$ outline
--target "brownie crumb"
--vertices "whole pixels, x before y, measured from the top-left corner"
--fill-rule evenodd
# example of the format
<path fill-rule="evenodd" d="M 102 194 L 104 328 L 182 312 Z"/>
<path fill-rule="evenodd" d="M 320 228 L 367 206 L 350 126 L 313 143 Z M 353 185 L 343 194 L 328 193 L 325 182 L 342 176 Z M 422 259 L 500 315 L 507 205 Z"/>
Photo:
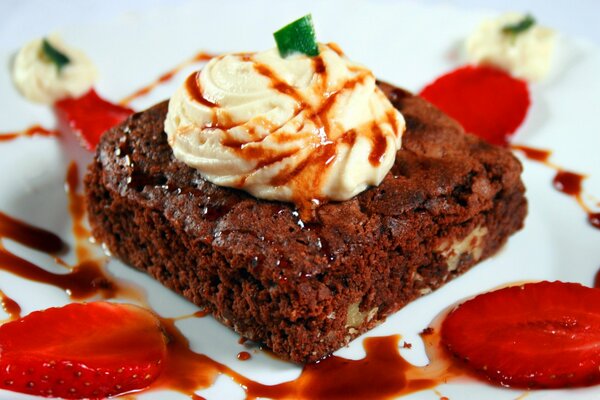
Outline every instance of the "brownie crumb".
<path fill-rule="evenodd" d="M 434 333 L 434 329 L 431 327 L 427 327 L 422 330 L 420 334 L 422 336 L 428 336 L 433 334 Z"/>

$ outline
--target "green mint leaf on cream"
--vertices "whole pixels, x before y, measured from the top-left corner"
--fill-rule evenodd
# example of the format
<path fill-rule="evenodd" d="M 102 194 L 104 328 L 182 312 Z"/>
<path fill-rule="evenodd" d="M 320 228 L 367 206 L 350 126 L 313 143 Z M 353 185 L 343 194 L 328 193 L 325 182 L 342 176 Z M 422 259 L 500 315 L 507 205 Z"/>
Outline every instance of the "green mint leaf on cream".
<path fill-rule="evenodd" d="M 318 56 L 319 50 L 316 38 L 314 27 L 312 20 L 312 16 L 309 14 L 287 25 L 274 33 L 274 37 L 281 57 L 286 57 L 292 54 L 298 53 L 302 53 L 308 56 Z"/>
<path fill-rule="evenodd" d="M 45 37 L 42 42 L 42 51 L 45 57 L 57 66 L 59 74 L 65 66 L 70 63 L 69 57 L 51 45 L 49 41 Z"/>
<path fill-rule="evenodd" d="M 536 22 L 534 18 L 528 13 L 524 18 L 517 22 L 512 24 L 508 24 L 503 27 L 502 30 L 503 33 L 513 36 L 513 37 L 530 29 Z"/>

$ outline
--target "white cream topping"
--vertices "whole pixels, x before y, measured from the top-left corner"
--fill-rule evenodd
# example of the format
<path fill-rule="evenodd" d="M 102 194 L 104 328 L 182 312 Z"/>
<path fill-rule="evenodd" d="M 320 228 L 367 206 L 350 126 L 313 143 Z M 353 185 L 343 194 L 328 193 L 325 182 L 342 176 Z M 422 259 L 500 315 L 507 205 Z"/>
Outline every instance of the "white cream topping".
<path fill-rule="evenodd" d="M 514 76 L 528 80 L 539 80 L 545 77 L 549 71 L 555 44 L 555 35 L 552 30 L 535 24 L 526 30 L 515 35 L 503 32 L 502 28 L 522 21 L 525 16 L 518 13 L 507 13 L 498 18 L 484 21 L 468 39 L 466 45 L 468 56 L 470 61 L 477 64 L 490 64 L 508 71 Z"/>
<path fill-rule="evenodd" d="M 51 36 L 47 39 L 51 45 L 68 57 L 70 61 L 59 71 L 58 67 L 45 55 L 42 49 L 42 39 L 36 39 L 28 43 L 17 53 L 13 67 L 13 81 L 24 97 L 34 102 L 50 104 L 67 97 L 79 97 L 89 90 L 95 81 L 97 76 L 96 68 L 84 53 L 68 46 L 57 36 Z"/>
<path fill-rule="evenodd" d="M 171 98 L 165 124 L 165 130 L 176 158 L 199 170 L 206 179 L 218 185 L 243 189 L 259 198 L 300 203 L 312 200 L 348 200 L 371 185 L 378 185 L 393 165 L 405 126 L 404 119 L 380 90 L 371 71 L 346 59 L 335 46 L 320 44 L 320 56 L 311 58 L 300 54 L 283 59 L 275 48 L 264 52 L 226 55 L 212 59 L 201 72 L 192 74 Z"/>

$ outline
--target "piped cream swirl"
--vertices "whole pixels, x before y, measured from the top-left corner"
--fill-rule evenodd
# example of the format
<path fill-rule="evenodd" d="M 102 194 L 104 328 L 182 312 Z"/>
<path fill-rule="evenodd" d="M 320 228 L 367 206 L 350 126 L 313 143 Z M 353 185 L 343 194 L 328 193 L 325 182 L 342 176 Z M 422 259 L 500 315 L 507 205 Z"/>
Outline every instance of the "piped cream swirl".
<path fill-rule="evenodd" d="M 300 203 L 312 200 L 348 200 L 371 185 L 378 185 L 393 165 L 405 126 L 404 119 L 380 90 L 371 71 L 348 60 L 335 45 L 320 45 L 320 56 L 296 55 L 282 59 L 276 49 L 258 53 L 229 54 L 212 59 L 201 72 L 193 73 L 171 98 L 165 124 L 165 130 L 176 158 L 199 170 L 206 179 L 218 185 L 242 189 L 259 198 Z"/>
<path fill-rule="evenodd" d="M 497 18 L 485 20 L 467 39 L 466 46 L 469 61 L 478 64 L 490 64 L 508 71 L 517 77 L 533 81 L 538 81 L 544 78 L 550 70 L 555 46 L 556 35 L 553 30 L 536 24 L 522 32 L 515 34 L 508 34 L 502 31 L 504 27 L 514 25 L 524 20 L 525 15 L 517 13 L 507 13 Z"/>
<path fill-rule="evenodd" d="M 35 39 L 25 45 L 16 55 L 13 67 L 13 81 L 23 96 L 34 102 L 50 104 L 67 97 L 79 97 L 89 90 L 95 82 L 97 75 L 96 68 L 87 56 L 81 51 L 66 45 L 57 35 L 51 35 L 48 39 L 52 45 L 69 58 L 69 63 L 61 70 L 45 56 L 42 50 L 43 39 Z"/>

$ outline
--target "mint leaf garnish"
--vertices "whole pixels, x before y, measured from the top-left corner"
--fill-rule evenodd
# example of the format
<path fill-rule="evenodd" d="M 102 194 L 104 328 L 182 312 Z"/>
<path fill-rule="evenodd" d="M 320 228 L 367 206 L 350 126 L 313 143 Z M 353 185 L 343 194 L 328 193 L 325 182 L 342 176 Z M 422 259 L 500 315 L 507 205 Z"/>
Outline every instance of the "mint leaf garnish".
<path fill-rule="evenodd" d="M 49 41 L 45 37 L 42 42 L 42 51 L 45 56 L 48 59 L 58 67 L 59 74 L 65 66 L 70 63 L 69 57 L 51 45 Z"/>
<path fill-rule="evenodd" d="M 295 53 L 302 53 L 309 56 L 318 56 L 319 50 L 316 38 L 314 27 L 312 20 L 312 16 L 309 14 L 287 25 L 274 33 L 274 37 L 281 57 L 285 57 Z"/>
<path fill-rule="evenodd" d="M 502 28 L 502 32 L 510 35 L 515 36 L 526 31 L 532 27 L 536 22 L 534 18 L 528 13 L 523 19 L 515 23 L 506 25 Z"/>

